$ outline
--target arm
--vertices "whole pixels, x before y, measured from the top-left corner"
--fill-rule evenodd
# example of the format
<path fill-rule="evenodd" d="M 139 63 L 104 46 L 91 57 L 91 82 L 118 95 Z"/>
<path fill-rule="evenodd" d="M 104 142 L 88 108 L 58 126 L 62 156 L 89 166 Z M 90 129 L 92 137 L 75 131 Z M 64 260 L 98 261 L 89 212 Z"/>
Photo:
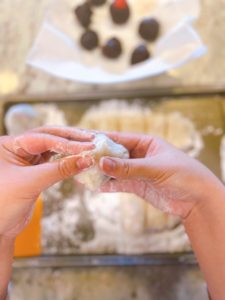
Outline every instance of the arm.
<path fill-rule="evenodd" d="M 106 192 L 126 192 L 134 193 L 146 200 L 159 209 L 166 212 L 180 217 L 184 225 L 199 263 L 208 285 L 212 300 L 219 300 L 224 299 L 225 291 L 225 187 L 213 173 L 203 165 L 167 143 L 155 137 L 142 135 L 128 134 L 108 133 L 109 136 L 129 149 L 131 158 L 127 160 L 103 157 L 100 162 L 100 166 L 103 172 L 115 179 L 101 187 L 101 191 Z"/>
<path fill-rule="evenodd" d="M 209 292 L 213 300 L 219 300 L 224 299 L 225 291 L 225 189 L 223 185 L 218 182 L 211 191 L 209 198 L 205 199 L 204 203 L 195 207 L 187 218 L 183 221 L 186 231 L 189 236 L 193 249 L 195 253 L 201 269 L 208 284 Z"/>
<path fill-rule="evenodd" d="M 7 296 L 8 284 L 8 283 L 10 279 L 12 266 L 14 247 L 14 239 L 9 239 L 2 237 L 0 237 L 0 285 L 0 300 L 5 300 Z"/>
<path fill-rule="evenodd" d="M 90 156 L 85 157 L 78 155 L 83 151 L 89 150 L 93 149 L 92 139 L 92 135 L 73 129 L 40 128 L 35 131 L 27 133 L 18 137 L 0 137 L 0 240 L 0 300 L 5 300 L 7 293 L 7 288 L 11 273 L 14 248 L 14 242 L 17 236 L 29 222 L 35 202 L 41 192 L 53 184 L 57 182 L 75 175 L 94 164 Z M 54 153 L 66 154 L 70 156 L 51 162 L 48 161 Z"/>

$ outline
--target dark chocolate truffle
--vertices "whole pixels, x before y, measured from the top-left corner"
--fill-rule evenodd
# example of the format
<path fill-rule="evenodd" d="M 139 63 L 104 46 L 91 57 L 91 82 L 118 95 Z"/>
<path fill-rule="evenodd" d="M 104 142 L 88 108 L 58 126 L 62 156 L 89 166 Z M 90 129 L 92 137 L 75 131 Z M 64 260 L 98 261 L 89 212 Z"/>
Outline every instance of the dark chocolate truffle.
<path fill-rule="evenodd" d="M 142 38 L 148 41 L 155 41 L 159 35 L 160 29 L 160 25 L 158 21 L 156 19 L 152 18 L 145 18 L 140 24 L 139 29 L 139 33 Z"/>
<path fill-rule="evenodd" d="M 127 22 L 130 16 L 130 10 L 128 5 L 126 1 L 124 0 L 116 0 L 111 4 L 110 9 L 110 11 L 113 22 L 117 24 L 123 24 Z"/>
<path fill-rule="evenodd" d="M 98 46 L 99 42 L 98 36 L 96 32 L 89 30 L 87 30 L 87 31 L 83 33 L 81 37 L 80 42 L 83 48 L 90 51 L 91 50 L 93 50 Z"/>
<path fill-rule="evenodd" d="M 150 53 L 145 45 L 139 45 L 133 52 L 131 58 L 131 63 L 132 65 L 140 63 L 150 58 Z"/>
<path fill-rule="evenodd" d="M 84 4 L 77 6 L 76 10 L 75 8 L 75 13 L 79 22 L 82 26 L 86 28 L 89 27 L 89 26 L 91 22 L 92 12 L 90 4 L 87 2 L 84 3 Z"/>
<path fill-rule="evenodd" d="M 106 3 L 106 0 L 89 0 L 90 4 L 94 6 L 100 6 Z"/>
<path fill-rule="evenodd" d="M 109 40 L 108 40 L 104 47 L 103 45 L 102 51 L 103 55 L 107 57 L 108 58 L 114 59 L 119 57 L 121 55 L 122 51 L 122 47 L 120 42 L 117 38 L 113 38 Z"/>

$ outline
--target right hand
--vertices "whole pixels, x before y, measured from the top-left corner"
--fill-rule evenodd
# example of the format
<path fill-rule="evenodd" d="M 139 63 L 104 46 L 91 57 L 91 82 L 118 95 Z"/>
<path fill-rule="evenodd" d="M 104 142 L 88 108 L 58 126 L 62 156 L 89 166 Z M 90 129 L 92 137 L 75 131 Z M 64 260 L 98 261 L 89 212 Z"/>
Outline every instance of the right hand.
<path fill-rule="evenodd" d="M 162 211 L 173 214 L 185 219 L 196 205 L 204 205 L 204 202 L 209 198 L 213 199 L 213 195 L 216 189 L 220 189 L 222 184 L 210 170 L 199 162 L 193 159 L 178 149 L 159 138 L 146 135 L 115 133 L 108 133 L 106 134 L 116 142 L 125 146 L 130 151 L 130 159 L 123 159 L 107 157 L 102 158 L 100 162 L 100 166 L 103 172 L 114 179 L 102 186 L 100 190 L 103 192 L 122 192 L 133 193 L 146 200 Z"/>

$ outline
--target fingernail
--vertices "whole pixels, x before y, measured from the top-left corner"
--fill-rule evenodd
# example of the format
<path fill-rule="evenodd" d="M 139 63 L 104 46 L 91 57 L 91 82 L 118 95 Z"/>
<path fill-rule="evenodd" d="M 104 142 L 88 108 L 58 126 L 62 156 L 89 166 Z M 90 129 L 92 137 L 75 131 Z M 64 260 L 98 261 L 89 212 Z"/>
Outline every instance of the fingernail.
<path fill-rule="evenodd" d="M 93 133 L 90 133 L 90 138 L 93 139 L 97 136 Z"/>
<path fill-rule="evenodd" d="M 93 141 L 95 137 L 95 135 L 91 133 L 86 133 L 86 137 L 87 135 L 88 140 Z"/>
<path fill-rule="evenodd" d="M 79 170 L 83 170 L 89 168 L 95 164 L 95 162 L 93 158 L 89 156 L 87 157 L 88 156 L 84 157 L 83 157 L 77 160 L 76 164 Z"/>
<path fill-rule="evenodd" d="M 85 129 L 81 128 L 80 130 L 87 135 L 90 139 L 94 139 L 95 137 L 94 131 L 93 133 L 92 131 Z"/>
<path fill-rule="evenodd" d="M 115 162 L 116 161 L 110 158 L 106 158 L 104 159 L 103 160 L 103 166 L 106 171 L 114 171 L 116 168 L 117 167 L 117 163 Z"/>

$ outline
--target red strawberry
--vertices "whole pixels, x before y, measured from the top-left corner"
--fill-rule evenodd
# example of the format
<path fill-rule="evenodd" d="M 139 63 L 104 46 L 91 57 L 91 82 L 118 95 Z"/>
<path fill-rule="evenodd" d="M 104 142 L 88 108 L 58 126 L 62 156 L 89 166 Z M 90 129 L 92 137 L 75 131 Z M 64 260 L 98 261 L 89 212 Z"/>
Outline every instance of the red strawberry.
<path fill-rule="evenodd" d="M 123 9 L 128 7 L 127 1 L 125 0 L 115 0 L 113 4 L 115 8 L 116 7 L 118 9 Z"/>

